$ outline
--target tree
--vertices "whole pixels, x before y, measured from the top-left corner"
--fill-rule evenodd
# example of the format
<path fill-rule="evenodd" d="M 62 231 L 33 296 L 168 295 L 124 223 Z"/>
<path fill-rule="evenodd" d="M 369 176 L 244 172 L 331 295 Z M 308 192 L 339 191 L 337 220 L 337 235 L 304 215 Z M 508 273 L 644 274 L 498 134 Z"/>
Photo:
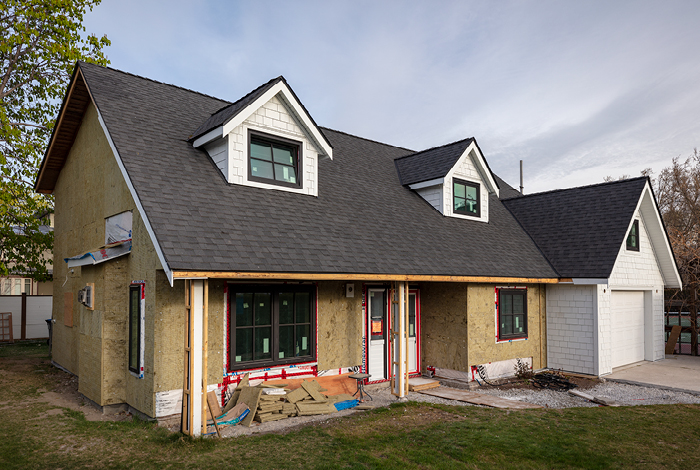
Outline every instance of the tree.
<path fill-rule="evenodd" d="M 0 64 L 0 184 L 0 277 L 14 271 L 41 281 L 49 279 L 44 253 L 52 251 L 53 235 L 40 230 L 41 221 L 38 216 L 52 210 L 53 202 L 51 197 L 34 193 L 33 185 L 70 77 L 76 61 L 81 60 L 105 65 L 109 62 L 101 49 L 111 44 L 106 36 L 86 35 L 83 23 L 83 14 L 99 4 L 101 0 L 3 0 L 0 4 Z"/>

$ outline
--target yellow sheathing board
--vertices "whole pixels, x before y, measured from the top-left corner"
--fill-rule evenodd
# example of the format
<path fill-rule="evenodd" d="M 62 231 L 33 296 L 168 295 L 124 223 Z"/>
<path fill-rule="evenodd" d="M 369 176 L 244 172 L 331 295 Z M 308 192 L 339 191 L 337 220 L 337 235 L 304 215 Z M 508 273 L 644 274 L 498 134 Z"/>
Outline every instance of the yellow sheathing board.
<path fill-rule="evenodd" d="M 528 357 L 533 357 L 533 368 L 537 369 L 546 366 L 546 355 L 545 342 L 546 336 L 544 292 L 541 285 L 527 285 L 528 326 L 528 340 L 514 340 L 510 342 L 496 342 L 495 284 L 469 284 L 467 300 L 468 322 L 467 328 L 468 336 L 469 366 L 517 358 Z M 469 369 L 457 369 L 466 371 Z"/>
<path fill-rule="evenodd" d="M 420 283 L 421 342 L 421 366 L 423 371 L 428 366 L 464 371 L 468 371 L 467 324 L 467 284 L 441 283 Z"/>
<path fill-rule="evenodd" d="M 154 413 L 153 374 L 153 330 L 155 303 L 155 274 L 160 265 L 142 220 L 119 169 L 97 117 L 96 109 L 90 103 L 75 141 L 56 183 L 54 261 L 54 298 L 63 298 L 66 292 L 75 293 L 89 282 L 94 284 L 94 310 L 90 311 L 78 303 L 76 294 L 73 303 L 73 329 L 63 325 L 63 303 L 54 303 L 54 317 L 57 321 L 54 329 L 53 358 L 57 363 L 79 376 L 79 391 L 100 405 L 127 403 L 151 417 Z M 133 210 L 133 254 L 94 266 L 68 269 L 63 259 L 104 245 L 105 218 L 126 211 Z M 128 287 L 131 280 L 146 280 L 146 349 L 144 353 L 145 374 L 142 380 L 129 374 L 127 362 L 128 321 Z"/>
<path fill-rule="evenodd" d="M 354 297 L 346 297 L 346 282 L 332 281 L 330 282 L 319 282 L 318 290 L 318 369 L 323 370 L 362 365 L 362 282 L 355 282 L 355 292 Z"/>

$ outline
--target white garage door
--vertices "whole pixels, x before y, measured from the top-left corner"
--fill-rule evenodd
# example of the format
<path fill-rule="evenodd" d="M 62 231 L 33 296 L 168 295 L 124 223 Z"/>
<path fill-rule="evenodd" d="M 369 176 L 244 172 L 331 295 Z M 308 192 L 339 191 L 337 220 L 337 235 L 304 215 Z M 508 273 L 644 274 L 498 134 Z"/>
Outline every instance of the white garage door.
<path fill-rule="evenodd" d="M 644 360 L 644 293 L 635 291 L 612 291 L 612 368 Z"/>

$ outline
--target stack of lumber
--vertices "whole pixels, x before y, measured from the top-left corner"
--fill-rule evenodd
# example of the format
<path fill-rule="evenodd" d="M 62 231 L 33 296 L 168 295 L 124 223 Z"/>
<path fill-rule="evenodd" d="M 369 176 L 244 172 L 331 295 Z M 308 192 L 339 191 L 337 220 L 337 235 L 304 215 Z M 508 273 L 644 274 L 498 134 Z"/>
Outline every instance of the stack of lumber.
<path fill-rule="evenodd" d="M 440 385 L 439 381 L 420 377 L 409 378 L 409 391 L 413 391 L 417 392 L 419 391 L 426 390 L 439 387 Z"/>
<path fill-rule="evenodd" d="M 321 392 L 328 392 L 315 380 L 301 382 L 300 387 L 290 391 L 285 384 L 264 382 L 251 387 L 247 374 L 234 391 L 224 408 L 224 412 L 239 404 L 244 403 L 252 412 L 240 423 L 245 426 L 250 426 L 253 421 L 264 423 L 296 416 L 304 416 L 326 414 L 338 412 L 334 404 L 355 399 L 347 393 L 336 395 L 326 395 Z"/>

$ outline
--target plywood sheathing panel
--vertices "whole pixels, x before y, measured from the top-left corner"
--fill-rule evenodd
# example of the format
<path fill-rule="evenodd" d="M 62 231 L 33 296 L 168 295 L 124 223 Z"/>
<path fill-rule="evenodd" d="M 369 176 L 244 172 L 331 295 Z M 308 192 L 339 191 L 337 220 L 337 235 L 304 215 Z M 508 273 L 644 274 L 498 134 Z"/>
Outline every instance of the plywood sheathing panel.
<path fill-rule="evenodd" d="M 468 340 L 469 366 L 504 360 L 529 357 L 533 357 L 533 368 L 538 369 L 546 366 L 545 335 L 546 337 L 544 290 L 540 284 L 531 285 L 527 286 L 528 328 L 528 339 L 508 342 L 496 342 L 495 285 L 487 284 L 469 284 L 467 304 L 468 308 Z M 456 369 L 464 371 L 469 369 Z"/>
<path fill-rule="evenodd" d="M 355 281 L 355 296 L 350 298 L 346 297 L 345 290 L 345 282 L 333 281 L 327 281 L 318 283 L 318 370 L 325 370 L 360 365 L 362 361 L 362 305 L 361 282 Z"/>
<path fill-rule="evenodd" d="M 79 391 L 100 405 L 127 403 L 148 416 L 155 415 L 154 382 L 154 365 L 156 285 L 156 273 L 160 266 L 153 246 L 97 117 L 97 112 L 92 104 L 87 104 L 81 125 L 55 184 L 55 207 L 54 276 L 62 281 L 54 283 L 54 298 L 63 298 L 66 293 L 75 293 L 88 282 L 95 284 L 95 311 L 89 311 L 73 299 L 73 328 L 60 327 L 54 328 L 53 357 L 57 363 L 79 376 Z M 63 258 L 98 248 L 104 244 L 104 218 L 126 211 L 133 210 L 133 247 L 130 255 L 98 265 L 68 270 Z M 145 378 L 139 379 L 129 374 L 127 362 L 128 321 L 128 285 L 133 280 L 144 280 L 146 284 L 146 349 L 144 353 Z M 63 323 L 63 304 L 55 302 L 52 317 Z M 181 329 L 178 329 L 178 343 L 181 343 Z M 182 296 L 177 300 L 182 303 Z"/>
<path fill-rule="evenodd" d="M 467 284 L 453 283 L 420 283 L 421 341 L 421 366 L 424 372 L 427 365 L 437 367 L 464 371 L 468 371 L 467 324 Z"/>

